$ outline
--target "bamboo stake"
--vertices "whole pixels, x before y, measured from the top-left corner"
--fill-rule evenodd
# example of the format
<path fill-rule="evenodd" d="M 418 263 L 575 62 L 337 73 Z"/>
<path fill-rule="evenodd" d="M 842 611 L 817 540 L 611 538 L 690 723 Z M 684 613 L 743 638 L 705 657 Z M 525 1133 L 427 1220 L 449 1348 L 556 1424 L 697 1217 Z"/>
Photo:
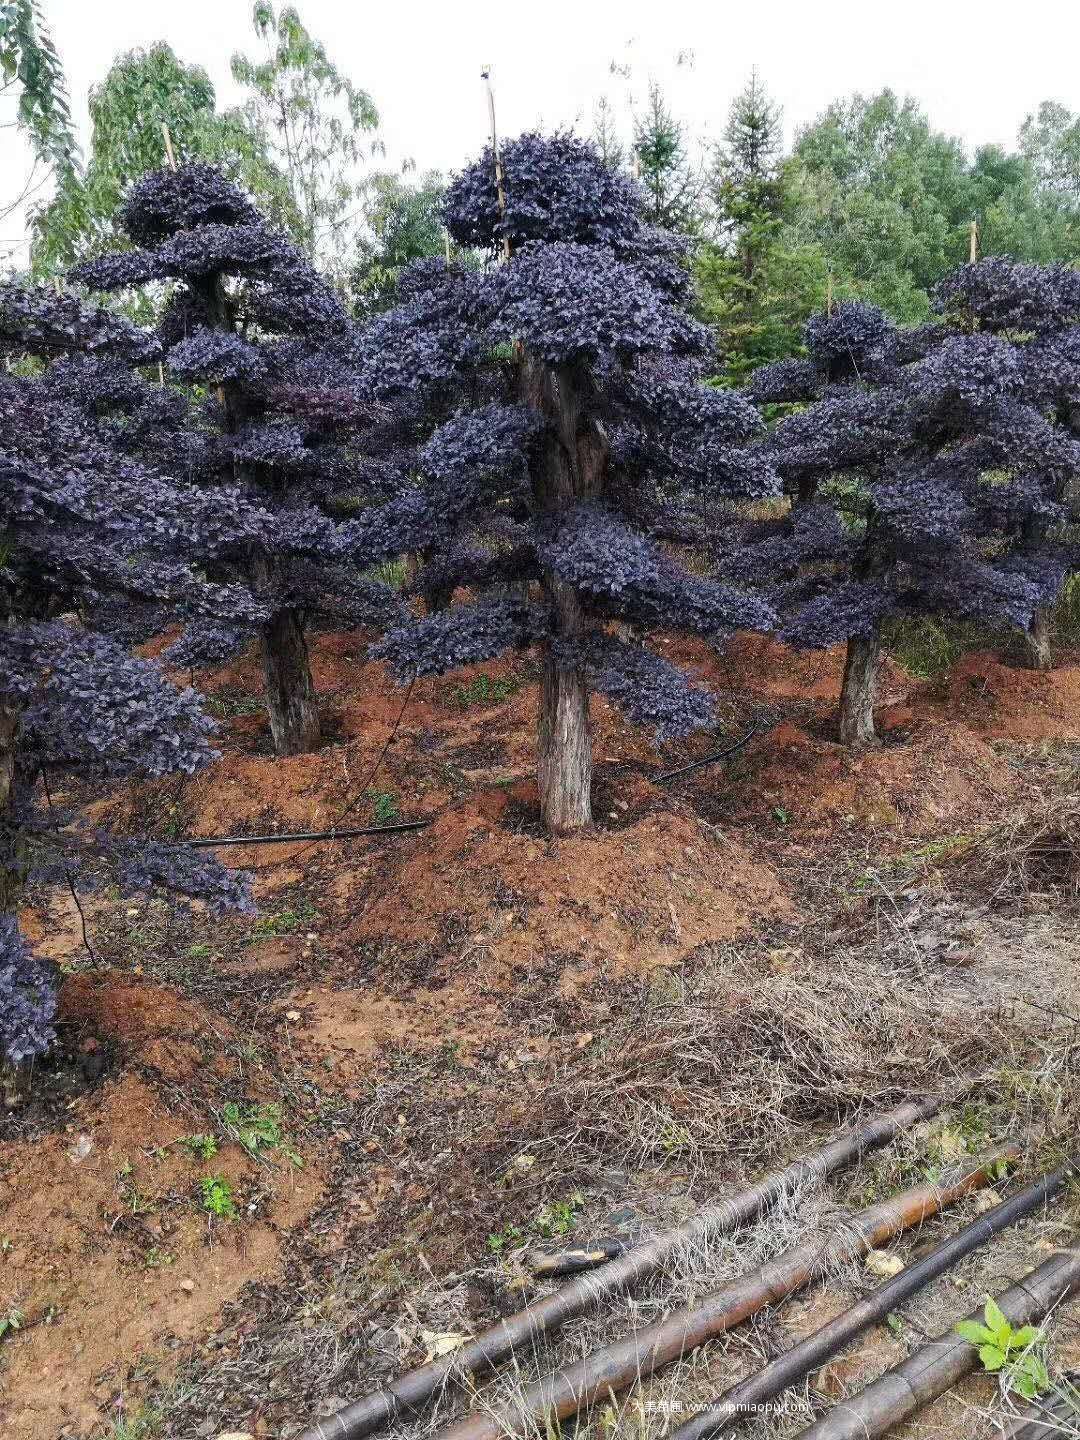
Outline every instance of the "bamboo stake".
<path fill-rule="evenodd" d="M 822 1420 L 801 1432 L 797 1440 L 875 1440 L 931 1402 L 979 1365 L 978 1349 L 950 1331 L 929 1342 L 853 1398 L 836 1405 Z M 1063 1250 L 995 1299 L 1012 1326 L 1016 1327 L 1041 1321 L 1055 1305 L 1080 1290 L 1080 1249 Z M 982 1307 L 966 1318 L 981 1324 Z"/>
<path fill-rule="evenodd" d="M 177 164 L 172 145 L 170 130 L 167 122 L 162 121 L 161 126 L 164 142 L 167 161 L 169 168 L 175 172 L 177 169 Z"/>
<path fill-rule="evenodd" d="M 754 1223 L 779 1200 L 805 1185 L 811 1185 L 939 1111 L 942 1101 L 926 1098 L 880 1114 L 732 1196 L 703 1208 L 687 1222 L 635 1247 L 593 1273 L 584 1274 L 492 1326 L 455 1351 L 404 1374 L 386 1388 L 362 1397 L 332 1416 L 313 1423 L 299 1440 L 362 1440 L 399 1417 L 415 1416 L 443 1386 L 491 1369 L 541 1335 L 553 1334 L 569 1321 L 596 1308 L 606 1297 L 623 1292 L 658 1270 L 683 1246 Z"/>
<path fill-rule="evenodd" d="M 969 263 L 975 264 L 978 259 L 978 246 L 979 240 L 977 219 L 973 218 L 970 223 L 969 238 Z"/>
<path fill-rule="evenodd" d="M 490 75 L 490 66 L 485 66 L 481 72 L 486 88 L 488 104 L 495 177 L 500 215 L 505 222 L 506 202 L 503 171 L 497 135 L 494 96 Z M 505 260 L 511 259 L 511 247 L 509 235 L 504 233 L 503 242 Z"/>
<path fill-rule="evenodd" d="M 678 1309 L 664 1318 L 588 1355 L 524 1389 L 515 1401 L 487 1412 L 476 1412 L 436 1433 L 438 1440 L 499 1440 L 503 1437 L 543 1434 L 600 1399 L 626 1389 L 843 1264 L 861 1256 L 990 1182 L 1001 1155 L 962 1176 L 953 1186 L 921 1185 L 866 1209 L 837 1227 L 826 1244 L 816 1235 L 752 1271 L 738 1277 L 694 1306 Z"/>
<path fill-rule="evenodd" d="M 981 1247 L 1003 1230 L 1036 1211 L 1061 1192 L 1069 1178 L 1080 1170 L 1080 1162 L 1072 1162 L 1041 1178 L 941 1243 L 924 1257 L 739 1384 L 730 1388 L 696 1415 L 670 1433 L 666 1440 L 710 1440 L 731 1434 L 745 1418 L 820 1367 L 870 1326 L 879 1322 L 968 1254 Z"/>

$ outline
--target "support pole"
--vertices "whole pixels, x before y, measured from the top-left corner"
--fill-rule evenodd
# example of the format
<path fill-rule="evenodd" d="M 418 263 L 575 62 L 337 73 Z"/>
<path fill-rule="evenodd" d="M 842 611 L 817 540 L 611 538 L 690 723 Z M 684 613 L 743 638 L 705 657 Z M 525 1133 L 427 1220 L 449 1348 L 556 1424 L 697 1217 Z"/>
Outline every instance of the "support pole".
<path fill-rule="evenodd" d="M 312 1423 L 299 1440 L 361 1440 L 396 1421 L 413 1418 L 447 1385 L 490 1370 L 522 1348 L 531 1346 L 538 1337 L 555 1333 L 571 1320 L 596 1309 L 605 1299 L 622 1293 L 659 1270 L 683 1247 L 755 1222 L 780 1199 L 805 1185 L 811 1185 L 939 1111 L 942 1102 L 927 1097 L 880 1114 L 732 1196 L 705 1207 L 685 1223 L 631 1249 L 595 1272 L 581 1275 L 474 1337 L 454 1352 L 405 1373 L 382 1390 L 363 1396 L 333 1415 Z"/>
<path fill-rule="evenodd" d="M 491 81 L 491 66 L 485 66 L 481 73 L 485 84 L 487 96 L 495 177 L 500 214 L 505 222 L 506 200 L 502 165 L 497 133 L 494 96 Z M 504 257 L 507 261 L 511 258 L 511 247 L 509 235 L 505 233 L 503 239 Z"/>
<path fill-rule="evenodd" d="M 979 1366 L 979 1350 L 951 1330 L 928 1343 L 851 1399 L 839 1403 L 819 1422 L 801 1432 L 797 1440 L 874 1440 L 912 1416 Z M 1054 1307 L 1080 1290 L 1080 1249 L 1063 1250 L 1008 1290 L 994 1298 L 1012 1327 L 1041 1322 Z M 975 1324 L 983 1323 L 982 1307 L 966 1317 Z"/>

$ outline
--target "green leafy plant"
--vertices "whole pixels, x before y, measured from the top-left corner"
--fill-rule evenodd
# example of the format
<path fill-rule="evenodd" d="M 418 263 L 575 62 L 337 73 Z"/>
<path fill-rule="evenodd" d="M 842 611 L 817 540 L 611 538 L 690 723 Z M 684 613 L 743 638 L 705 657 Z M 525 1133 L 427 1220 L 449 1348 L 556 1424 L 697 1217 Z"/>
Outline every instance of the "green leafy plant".
<path fill-rule="evenodd" d="M 400 813 L 397 799 L 391 792 L 379 791 L 375 789 L 369 789 L 366 793 L 371 802 L 371 808 L 372 818 L 375 825 L 387 825 L 398 819 Z"/>
<path fill-rule="evenodd" d="M 200 1133 L 182 1137 L 178 1143 L 193 1155 L 203 1160 L 208 1160 L 214 1157 L 218 1152 L 217 1141 L 213 1135 Z"/>
<path fill-rule="evenodd" d="M 303 1163 L 300 1156 L 286 1145 L 280 1105 L 270 1103 L 257 1106 L 242 1106 L 234 1102 L 227 1102 L 222 1108 L 221 1119 L 228 1132 L 245 1151 L 255 1159 L 262 1151 L 279 1149 L 283 1155 L 299 1168 Z"/>
<path fill-rule="evenodd" d="M 552 1238 L 566 1234 L 575 1226 L 577 1213 L 585 1203 L 582 1192 L 574 1192 L 566 1200 L 548 1203 L 541 1207 L 536 1216 L 536 1230 L 543 1237 Z"/>
<path fill-rule="evenodd" d="M 300 899 L 294 905 L 283 910 L 262 915 L 254 924 L 248 944 L 265 939 L 292 934 L 311 925 L 319 919 L 320 912 L 308 899 Z"/>
<path fill-rule="evenodd" d="M 474 706 L 483 707 L 501 703 L 514 694 L 520 687 L 519 683 L 513 676 L 499 677 L 492 677 L 485 673 L 480 673 L 467 684 L 454 687 L 451 693 L 451 700 L 459 709 L 467 709 Z"/>
<path fill-rule="evenodd" d="M 488 1249 L 495 1254 L 500 1254 L 508 1247 L 513 1248 L 524 1239 L 524 1233 L 520 1227 L 508 1223 L 501 1231 L 490 1233 L 487 1238 Z"/>
<path fill-rule="evenodd" d="M 0 1341 L 10 1334 L 19 1331 L 22 1327 L 25 1318 L 22 1312 L 17 1309 L 13 1308 L 0 1315 Z"/>
<path fill-rule="evenodd" d="M 203 1207 L 209 1214 L 222 1219 L 236 1219 L 238 1214 L 231 1184 L 226 1178 L 220 1175 L 204 1176 L 200 1183 L 200 1188 Z"/>
<path fill-rule="evenodd" d="M 1009 1387 L 1028 1399 L 1033 1399 L 1049 1387 L 1049 1377 L 1044 1356 L 1045 1336 L 1041 1329 L 1030 1325 L 1014 1328 L 993 1298 L 988 1297 L 984 1310 L 984 1323 L 965 1320 L 957 1323 L 955 1329 L 961 1338 L 978 1347 L 979 1357 L 985 1371 L 1004 1375 Z"/>

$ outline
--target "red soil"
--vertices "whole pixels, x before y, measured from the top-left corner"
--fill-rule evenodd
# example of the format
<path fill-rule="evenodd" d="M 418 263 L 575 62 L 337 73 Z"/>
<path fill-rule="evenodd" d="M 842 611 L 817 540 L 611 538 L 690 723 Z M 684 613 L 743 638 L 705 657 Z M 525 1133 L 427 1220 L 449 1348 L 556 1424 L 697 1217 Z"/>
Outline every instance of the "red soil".
<path fill-rule="evenodd" d="M 536 692 L 523 662 L 493 664 L 414 687 L 407 703 L 381 667 L 366 661 L 363 635 L 318 636 L 313 660 L 333 739 L 317 755 L 278 760 L 264 753 L 265 718 L 248 714 L 222 724 L 222 758 L 172 796 L 194 834 L 216 834 L 250 826 L 306 829 L 371 819 L 369 788 L 392 795 L 402 817 L 431 817 L 431 829 L 396 841 L 224 852 L 232 864 L 256 869 L 257 893 L 271 912 L 282 889 L 300 883 L 317 904 L 318 949 L 340 969 L 356 966 L 355 988 L 299 988 L 274 1008 L 289 1019 L 290 1059 L 325 1086 L 352 1089 L 392 1047 L 430 1054 L 446 1044 L 470 1048 L 587 1044 L 572 1033 L 526 1041 L 518 1014 L 535 987 L 586 1015 L 607 982 L 676 966 L 696 949 L 796 917 L 779 840 L 816 856 L 835 853 L 848 826 L 883 847 L 986 825 L 1016 796 L 1016 782 L 990 743 L 1080 738 L 1080 667 L 1068 663 L 1047 676 L 1010 669 L 984 654 L 965 657 L 946 686 L 919 684 L 887 665 L 878 720 L 884 744 L 849 752 L 829 738 L 843 664 L 840 651 L 803 656 L 761 637 L 738 637 L 722 659 L 703 644 L 674 637 L 662 648 L 714 689 L 733 733 L 755 706 L 769 705 L 781 717 L 730 765 L 715 765 L 664 789 L 649 778 L 670 763 L 599 698 L 592 703 L 598 770 L 595 831 L 555 841 L 540 834 L 532 779 Z M 89 1038 L 115 1042 L 122 1054 L 118 1076 L 73 1104 L 69 1129 L 39 1142 L 0 1145 L 0 1231 L 12 1244 L 0 1261 L 0 1307 L 22 1310 L 28 1326 L 4 1343 L 6 1400 L 0 1400 L 0 1433 L 13 1437 L 89 1433 L 106 1415 L 131 1364 L 150 1356 L 164 1374 L 248 1280 L 274 1274 L 284 1228 L 300 1224 L 320 1193 L 321 1167 L 257 1166 L 233 1145 L 210 1163 L 246 1193 L 268 1192 L 255 1218 L 210 1230 L 195 1193 L 206 1166 L 172 1143 L 195 1125 L 169 1098 L 205 1075 L 246 1085 L 226 1049 L 229 1027 L 178 992 L 133 976 L 67 980 L 63 1005 Z M 222 971 L 270 975 L 293 963 L 308 941 L 290 934 L 224 952 Z M 78 949 L 77 916 L 58 900 L 41 938 L 50 956 L 62 961 Z M 259 663 L 251 655 L 203 679 L 210 692 L 259 694 Z M 154 811 L 163 788 L 128 787 L 95 808 L 119 822 Z M 497 704 L 475 703 L 459 693 L 479 673 L 517 687 Z M 131 1215 L 131 1185 L 154 1204 L 151 1213 Z M 77 1164 L 69 1154 L 81 1134 L 93 1145 Z M 362 1202 L 373 1215 L 379 1206 L 378 1176 Z M 130 1068 L 134 1059 L 157 1073 L 146 1079 Z"/>

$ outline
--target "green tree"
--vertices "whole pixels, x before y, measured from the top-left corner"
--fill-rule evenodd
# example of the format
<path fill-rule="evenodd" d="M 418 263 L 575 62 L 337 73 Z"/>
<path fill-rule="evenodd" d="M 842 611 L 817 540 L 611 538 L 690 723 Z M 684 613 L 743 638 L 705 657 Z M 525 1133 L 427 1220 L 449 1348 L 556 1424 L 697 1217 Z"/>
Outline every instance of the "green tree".
<path fill-rule="evenodd" d="M 1072 209 L 1080 208 L 1080 118 L 1058 102 L 1044 101 L 1034 115 L 1027 116 L 1019 131 L 1020 151 L 1033 167 L 1037 181 L 1044 189 L 1055 193 Z"/>
<path fill-rule="evenodd" d="M 626 156 L 626 149 L 620 137 L 614 109 L 606 96 L 602 96 L 595 105 L 592 133 L 591 138 L 604 164 L 615 171 L 623 169 Z"/>
<path fill-rule="evenodd" d="M 253 134 L 266 137 L 272 157 L 288 180 L 295 216 L 291 232 L 312 261 L 341 272 L 361 219 L 362 186 L 355 173 L 363 157 L 362 137 L 378 126 L 378 114 L 372 99 L 337 68 L 321 43 L 305 28 L 296 9 L 288 5 L 278 12 L 267 0 L 257 0 L 253 8 L 253 27 L 265 46 L 262 60 L 234 54 L 231 64 L 233 78 L 250 92 L 243 108 Z"/>
<path fill-rule="evenodd" d="M 34 216 L 32 266 L 38 276 L 56 273 L 76 261 L 116 248 L 123 242 L 115 227 L 116 210 L 128 186 L 166 161 L 163 126 L 167 126 L 176 161 L 199 159 L 215 164 L 251 192 L 279 224 L 293 219 L 289 188 L 268 155 L 266 145 L 238 110 L 217 113 L 214 87 L 204 69 L 181 61 L 167 44 L 160 43 L 147 50 L 134 50 L 117 58 L 102 83 L 90 92 L 91 143 L 86 168 L 61 178 L 52 201 Z"/>
<path fill-rule="evenodd" d="M 654 81 L 650 86 L 646 109 L 635 117 L 633 151 L 636 172 L 646 196 L 646 214 L 653 225 L 688 233 L 696 227 L 700 182 L 689 161 L 682 125 L 676 121 L 659 86 Z"/>
<path fill-rule="evenodd" d="M 367 229 L 357 242 L 358 259 L 350 278 L 356 311 L 362 315 L 380 313 L 396 303 L 396 282 L 401 269 L 413 260 L 443 255 L 447 242 L 440 211 L 446 182 L 438 172 L 427 172 L 415 183 L 393 173 L 380 173 L 371 177 L 366 188 L 364 211 Z"/>
<path fill-rule="evenodd" d="M 933 129 L 916 102 L 887 90 L 875 96 L 838 101 L 799 136 L 784 175 L 789 197 L 787 229 L 792 240 L 819 244 L 838 283 L 849 292 L 878 303 L 899 322 L 919 322 L 930 314 L 930 293 L 936 282 L 968 257 L 970 221 L 978 221 L 982 254 L 1003 254 L 1038 263 L 1073 260 L 1077 255 L 1076 218 L 1067 201 L 1080 182 L 1080 169 L 1070 172 L 1069 165 L 1080 158 L 1080 130 L 1062 106 L 1045 105 L 1025 122 L 1018 154 L 987 145 L 969 160 L 960 141 Z"/>
<path fill-rule="evenodd" d="M 63 67 L 46 23 L 39 0 L 0 0 L 0 100 L 13 104 L 14 119 L 4 121 L 0 128 L 15 127 L 29 139 L 33 160 L 29 175 L 16 195 L 0 198 L 0 219 L 26 203 L 54 174 L 60 179 L 74 173 L 78 158 Z"/>
<path fill-rule="evenodd" d="M 966 160 L 961 142 L 933 130 L 914 99 L 901 100 L 888 89 L 879 95 L 836 102 L 798 137 L 785 177 L 792 197 L 791 230 L 795 239 L 819 244 L 831 268 L 860 295 L 880 305 L 901 322 L 918 322 L 930 314 L 929 290 L 938 279 L 966 258 L 967 234 L 972 211 Z"/>
<path fill-rule="evenodd" d="M 826 301 L 829 268 L 819 245 L 790 243 L 784 232 L 785 195 L 782 166 L 782 111 L 770 98 L 755 70 L 731 106 L 722 144 L 716 145 L 708 178 L 711 238 L 698 247 L 694 263 L 699 295 L 699 314 L 716 329 L 726 382 L 739 385 L 760 364 L 799 353 L 803 326 L 811 313 Z"/>

